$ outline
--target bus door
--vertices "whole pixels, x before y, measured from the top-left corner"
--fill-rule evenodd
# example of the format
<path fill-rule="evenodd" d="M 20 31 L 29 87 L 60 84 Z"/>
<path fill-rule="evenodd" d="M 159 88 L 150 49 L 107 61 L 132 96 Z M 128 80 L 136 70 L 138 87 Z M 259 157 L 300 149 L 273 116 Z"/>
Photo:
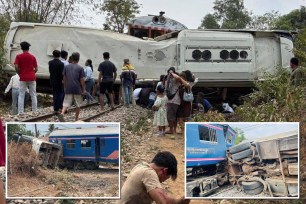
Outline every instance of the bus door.
<path fill-rule="evenodd" d="M 95 141 L 95 153 L 96 159 L 99 159 L 100 155 L 100 138 L 96 138 Z"/>
<path fill-rule="evenodd" d="M 100 139 L 99 137 L 99 143 L 100 141 L 99 148 L 99 153 L 98 151 L 100 159 L 102 159 L 107 156 L 106 153 L 106 141 L 105 137 L 101 137 Z"/>

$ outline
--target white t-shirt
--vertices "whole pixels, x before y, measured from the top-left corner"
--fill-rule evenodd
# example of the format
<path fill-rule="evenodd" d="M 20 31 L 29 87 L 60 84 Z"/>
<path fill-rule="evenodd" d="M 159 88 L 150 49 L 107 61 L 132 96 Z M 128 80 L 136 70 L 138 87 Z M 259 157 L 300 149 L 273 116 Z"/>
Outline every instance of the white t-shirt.
<path fill-rule="evenodd" d="M 136 88 L 133 92 L 134 98 L 136 102 L 139 98 L 140 93 L 142 89 L 143 88 Z"/>

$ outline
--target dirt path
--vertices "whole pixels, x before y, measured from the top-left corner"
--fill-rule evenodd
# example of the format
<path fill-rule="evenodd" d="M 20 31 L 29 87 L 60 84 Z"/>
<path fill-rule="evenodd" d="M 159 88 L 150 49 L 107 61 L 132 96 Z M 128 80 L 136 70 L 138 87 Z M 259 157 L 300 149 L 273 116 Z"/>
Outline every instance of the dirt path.
<path fill-rule="evenodd" d="M 119 177 L 119 173 L 118 169 L 101 169 L 91 171 L 87 170 L 61 171 L 63 170 L 42 170 L 40 176 L 31 178 L 18 175 L 9 175 L 7 181 L 8 179 L 8 196 L 11 197 L 118 197 L 119 183 L 118 179 Z"/>
<path fill-rule="evenodd" d="M 175 139 L 171 139 L 171 137 L 169 136 L 157 138 L 161 140 L 160 141 L 161 150 L 169 151 L 173 153 L 176 157 L 178 162 L 178 176 L 176 180 L 177 181 L 174 181 L 170 180 L 166 182 L 168 187 L 168 191 L 173 194 L 173 196 L 178 198 L 184 196 L 185 192 L 185 171 L 184 173 L 185 165 L 185 155 L 184 151 L 185 145 L 185 136 L 180 134 L 181 135 L 175 135 Z M 189 203 L 193 204 L 200 203 L 205 204 L 209 204 L 214 202 L 207 200 L 193 200 Z"/>

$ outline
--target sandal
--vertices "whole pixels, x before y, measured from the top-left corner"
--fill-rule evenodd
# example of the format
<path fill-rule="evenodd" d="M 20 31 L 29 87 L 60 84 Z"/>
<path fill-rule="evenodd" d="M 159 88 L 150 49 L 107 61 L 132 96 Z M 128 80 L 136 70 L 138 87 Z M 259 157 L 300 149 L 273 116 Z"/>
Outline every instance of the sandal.
<path fill-rule="evenodd" d="M 65 122 L 63 115 L 64 114 L 58 114 L 57 116 L 60 122 Z"/>
<path fill-rule="evenodd" d="M 175 134 L 173 132 L 167 131 L 166 130 L 165 134 Z"/>

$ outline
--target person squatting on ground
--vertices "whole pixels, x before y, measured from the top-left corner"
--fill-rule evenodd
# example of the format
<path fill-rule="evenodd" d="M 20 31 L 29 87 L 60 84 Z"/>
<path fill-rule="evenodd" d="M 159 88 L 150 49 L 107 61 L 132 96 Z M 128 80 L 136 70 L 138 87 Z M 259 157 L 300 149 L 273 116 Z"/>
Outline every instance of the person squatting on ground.
<path fill-rule="evenodd" d="M 154 201 L 159 204 L 159 203 L 172 204 L 185 204 L 189 203 L 189 200 L 185 200 L 184 198 L 178 199 L 173 198 L 162 189 L 161 183 L 165 181 L 171 177 L 174 181 L 177 177 L 177 161 L 174 155 L 169 152 L 165 151 L 157 153 L 153 159 L 150 164 L 144 162 L 135 166 L 132 170 L 127 179 L 123 185 L 121 191 L 121 199 L 117 201 L 117 204 L 150 204 Z"/>
<path fill-rule="evenodd" d="M 25 93 L 28 87 L 31 98 L 32 106 L 32 111 L 35 112 L 37 111 L 37 106 L 36 85 L 36 73 L 38 69 L 37 61 L 36 60 L 35 56 L 29 53 L 29 48 L 31 45 L 27 42 L 25 42 L 25 41 L 20 43 L 21 48 L 23 52 L 22 54 L 18 54 L 15 59 L 15 63 L 14 61 L 16 71 L 18 74 L 20 78 L 19 94 L 18 101 L 18 114 L 23 114 L 24 112 L 24 103 Z"/>
<path fill-rule="evenodd" d="M 64 121 L 63 115 L 64 115 L 67 110 L 72 104 L 74 102 L 77 108 L 76 109 L 75 119 L 76 121 L 79 119 L 80 107 L 83 101 L 83 99 L 82 95 L 86 94 L 84 77 L 85 78 L 83 67 L 78 64 L 80 58 L 80 54 L 78 52 L 74 52 L 73 54 L 72 52 L 72 63 L 71 63 L 64 68 L 64 80 L 65 97 L 64 99 L 62 113 L 58 115 L 60 122 Z"/>
<path fill-rule="evenodd" d="M 114 108 L 114 100 L 113 89 L 113 85 L 117 76 L 117 69 L 113 63 L 108 59 L 110 59 L 110 55 L 108 52 L 104 52 L 103 55 L 104 61 L 101 63 L 100 64 L 98 69 L 99 73 L 98 83 L 100 83 L 100 98 L 99 96 L 100 101 L 101 111 L 103 111 L 104 107 L 104 95 L 107 89 L 112 109 Z M 101 80 L 102 78 L 102 82 Z"/>
<path fill-rule="evenodd" d="M 297 86 L 301 84 L 301 83 L 304 79 L 303 78 L 303 73 L 300 67 L 299 66 L 299 60 L 297 58 L 293 57 L 294 58 L 291 58 L 290 62 L 290 66 L 292 70 L 290 78 L 291 80 L 291 85 Z"/>
<path fill-rule="evenodd" d="M 130 63 L 129 59 L 124 59 L 124 63 L 122 68 L 122 72 L 120 76 L 120 79 L 122 84 L 124 95 L 124 103 L 126 107 L 130 107 L 129 106 L 132 102 L 134 100 L 133 97 L 133 88 L 135 85 L 137 76 L 134 70 L 134 68 Z"/>
<path fill-rule="evenodd" d="M 85 72 L 85 79 L 86 95 L 86 100 L 88 104 L 91 100 L 93 103 L 94 99 L 91 94 L 90 94 L 93 88 L 94 83 L 93 74 L 93 70 L 92 61 L 91 59 L 87 59 L 85 63 L 84 74 Z"/>
<path fill-rule="evenodd" d="M 212 107 L 212 106 L 210 102 L 206 99 L 205 100 L 205 96 L 203 92 L 198 92 L 196 102 L 197 102 L 198 110 L 198 111 L 206 113 L 213 108 Z"/>
<path fill-rule="evenodd" d="M 54 49 L 53 54 L 54 59 L 50 61 L 49 62 L 50 83 L 52 88 L 53 98 L 53 108 L 54 112 L 59 113 L 61 113 L 62 107 L 63 109 L 64 92 L 63 79 L 64 63 L 60 60 L 60 56 L 61 52 L 59 50 L 55 50 Z"/>
<path fill-rule="evenodd" d="M 154 103 L 156 99 L 157 95 L 155 90 L 152 90 L 149 95 L 148 103 L 147 108 L 150 109 L 151 109 L 154 104 Z"/>
<path fill-rule="evenodd" d="M 164 136 L 165 134 L 165 130 L 167 125 L 168 126 L 167 116 L 166 105 L 168 101 L 168 99 L 164 94 L 164 90 L 165 88 L 162 84 L 157 87 L 157 97 L 152 108 L 154 111 L 155 109 L 153 124 L 154 126 L 158 126 L 158 128 L 159 132 L 155 135 L 158 136 Z"/>
<path fill-rule="evenodd" d="M 166 91 L 168 99 L 167 108 L 167 117 L 169 125 L 170 130 L 165 133 L 168 134 L 176 134 L 177 122 L 177 114 L 178 108 L 181 102 L 181 100 L 179 94 L 179 88 L 181 84 L 179 80 L 174 78 L 172 74 L 173 73 L 175 73 L 175 69 L 176 68 L 172 67 L 168 69 L 168 72 L 166 84 Z"/>

